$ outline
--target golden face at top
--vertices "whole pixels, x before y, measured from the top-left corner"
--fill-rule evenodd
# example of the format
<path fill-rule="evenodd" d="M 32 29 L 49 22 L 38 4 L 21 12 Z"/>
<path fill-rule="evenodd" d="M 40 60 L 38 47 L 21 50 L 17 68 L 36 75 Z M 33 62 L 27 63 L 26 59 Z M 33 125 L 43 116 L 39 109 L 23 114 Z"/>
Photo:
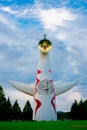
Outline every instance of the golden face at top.
<path fill-rule="evenodd" d="M 52 45 L 50 41 L 46 39 L 41 40 L 38 44 L 38 47 L 41 52 L 45 53 L 49 52 L 52 48 Z"/>

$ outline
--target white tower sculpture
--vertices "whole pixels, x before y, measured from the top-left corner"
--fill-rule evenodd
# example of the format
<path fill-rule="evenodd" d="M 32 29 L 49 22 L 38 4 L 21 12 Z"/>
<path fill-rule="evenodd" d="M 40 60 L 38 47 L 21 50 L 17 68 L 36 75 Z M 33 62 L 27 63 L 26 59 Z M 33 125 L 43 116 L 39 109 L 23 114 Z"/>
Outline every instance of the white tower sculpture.
<path fill-rule="evenodd" d="M 50 67 L 49 56 L 49 51 L 50 51 L 52 47 L 52 43 L 48 40 L 46 39 L 46 35 L 44 35 L 44 39 L 41 40 L 38 44 L 38 46 L 40 53 L 39 61 L 38 66 L 36 77 L 36 80 L 34 84 L 27 84 L 13 81 L 9 81 L 10 84 L 21 91 L 28 94 L 29 95 L 33 96 L 34 98 L 33 115 L 33 120 L 42 121 L 49 121 L 53 120 L 55 121 L 57 120 L 56 105 L 55 101 L 57 96 L 67 91 L 73 87 L 78 83 L 78 80 L 73 82 L 54 82 L 52 76 L 52 71 Z"/>

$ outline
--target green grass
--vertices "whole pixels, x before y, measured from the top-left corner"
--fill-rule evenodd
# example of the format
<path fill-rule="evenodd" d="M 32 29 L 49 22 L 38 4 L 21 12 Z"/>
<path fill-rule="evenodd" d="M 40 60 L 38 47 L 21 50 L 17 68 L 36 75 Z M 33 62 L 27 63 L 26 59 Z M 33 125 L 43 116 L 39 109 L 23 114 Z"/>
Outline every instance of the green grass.
<path fill-rule="evenodd" d="M 49 122 L 0 122 L 0 130 L 87 130 L 87 120 L 85 121 L 61 121 L 51 122 L 53 121 Z"/>

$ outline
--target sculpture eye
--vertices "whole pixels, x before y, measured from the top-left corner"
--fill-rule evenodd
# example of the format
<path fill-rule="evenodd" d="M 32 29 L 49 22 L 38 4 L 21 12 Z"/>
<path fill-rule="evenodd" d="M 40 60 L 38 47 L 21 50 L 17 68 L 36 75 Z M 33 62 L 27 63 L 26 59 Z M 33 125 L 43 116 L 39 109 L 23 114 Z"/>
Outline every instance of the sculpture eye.
<path fill-rule="evenodd" d="M 43 44 L 40 46 L 43 47 Z"/>
<path fill-rule="evenodd" d="M 49 83 L 49 81 L 47 81 L 47 86 Z"/>
<path fill-rule="evenodd" d="M 45 88 L 45 85 L 42 87 Z"/>

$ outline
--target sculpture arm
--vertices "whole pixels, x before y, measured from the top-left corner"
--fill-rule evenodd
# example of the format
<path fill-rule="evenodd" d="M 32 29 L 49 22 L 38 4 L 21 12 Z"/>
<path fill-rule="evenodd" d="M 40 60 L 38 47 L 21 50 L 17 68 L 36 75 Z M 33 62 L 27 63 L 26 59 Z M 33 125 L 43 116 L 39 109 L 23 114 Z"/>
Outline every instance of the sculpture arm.
<path fill-rule="evenodd" d="M 18 82 L 12 81 L 8 81 L 12 86 L 21 91 L 31 96 L 33 96 L 34 90 L 34 84 L 29 84 Z"/>
<path fill-rule="evenodd" d="M 76 85 L 79 81 L 78 79 L 77 81 L 69 82 L 54 82 L 55 92 L 56 97 L 57 96 L 69 90 Z"/>

